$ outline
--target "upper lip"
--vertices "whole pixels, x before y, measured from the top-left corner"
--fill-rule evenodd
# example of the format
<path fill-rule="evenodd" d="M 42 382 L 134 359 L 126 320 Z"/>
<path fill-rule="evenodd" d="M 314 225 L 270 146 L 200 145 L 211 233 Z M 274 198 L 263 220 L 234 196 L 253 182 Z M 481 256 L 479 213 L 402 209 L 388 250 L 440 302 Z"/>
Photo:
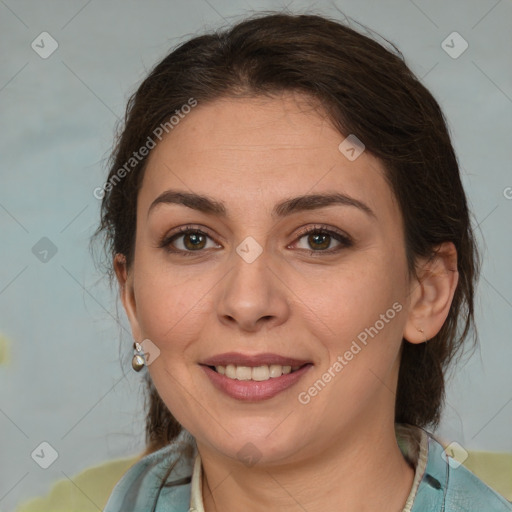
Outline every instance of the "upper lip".
<path fill-rule="evenodd" d="M 211 366 L 226 366 L 230 364 L 238 366 L 256 367 L 266 365 L 299 366 L 312 362 L 310 361 L 297 359 L 270 353 L 265 353 L 253 355 L 246 355 L 234 352 L 227 353 L 219 354 L 201 362 L 200 364 Z"/>

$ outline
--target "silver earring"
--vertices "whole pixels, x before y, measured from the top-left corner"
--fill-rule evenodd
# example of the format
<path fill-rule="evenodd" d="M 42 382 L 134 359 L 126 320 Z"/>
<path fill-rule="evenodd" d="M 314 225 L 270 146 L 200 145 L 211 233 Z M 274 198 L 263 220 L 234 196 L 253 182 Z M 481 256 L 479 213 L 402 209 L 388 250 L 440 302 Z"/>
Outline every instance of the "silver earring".
<path fill-rule="evenodd" d="M 132 368 L 137 372 L 141 371 L 141 370 L 145 365 L 144 353 L 142 347 L 138 342 L 134 342 L 133 346 L 134 350 L 134 354 L 132 360 Z"/>

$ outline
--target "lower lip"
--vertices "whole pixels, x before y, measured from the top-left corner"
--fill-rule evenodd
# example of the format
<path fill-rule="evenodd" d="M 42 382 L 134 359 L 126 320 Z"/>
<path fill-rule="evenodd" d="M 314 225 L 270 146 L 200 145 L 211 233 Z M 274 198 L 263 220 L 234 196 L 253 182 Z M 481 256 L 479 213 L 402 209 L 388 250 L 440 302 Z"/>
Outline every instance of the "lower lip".
<path fill-rule="evenodd" d="M 244 381 L 231 379 L 219 373 L 207 366 L 200 365 L 214 386 L 221 391 L 233 398 L 244 401 L 258 401 L 272 398 L 281 392 L 289 388 L 298 382 L 301 377 L 314 365 L 308 364 L 294 372 L 264 381 L 258 381 L 248 380 Z"/>

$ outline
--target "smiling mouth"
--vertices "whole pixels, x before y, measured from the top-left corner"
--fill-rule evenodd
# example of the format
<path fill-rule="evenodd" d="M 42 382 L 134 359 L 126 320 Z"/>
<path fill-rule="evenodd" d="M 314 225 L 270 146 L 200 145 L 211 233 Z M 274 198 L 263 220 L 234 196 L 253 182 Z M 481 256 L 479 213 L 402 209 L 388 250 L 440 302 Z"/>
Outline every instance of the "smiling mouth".
<path fill-rule="evenodd" d="M 225 366 L 221 365 L 213 366 L 208 365 L 208 367 L 217 373 L 233 380 L 246 381 L 265 381 L 283 376 L 294 372 L 306 366 L 311 365 L 311 363 L 307 363 L 302 365 L 294 366 L 273 364 L 269 365 L 251 366 L 246 366 L 230 364 Z"/>

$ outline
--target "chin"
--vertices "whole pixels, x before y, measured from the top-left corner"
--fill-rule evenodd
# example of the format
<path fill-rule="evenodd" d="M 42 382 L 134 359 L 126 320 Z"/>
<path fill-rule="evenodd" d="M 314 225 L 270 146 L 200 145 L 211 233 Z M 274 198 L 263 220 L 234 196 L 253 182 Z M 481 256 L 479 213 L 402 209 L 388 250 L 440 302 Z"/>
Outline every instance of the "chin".
<path fill-rule="evenodd" d="M 205 438 L 204 441 L 215 449 L 219 454 L 240 462 L 247 466 L 260 465 L 274 465 L 292 461 L 301 449 L 303 439 L 294 436 L 289 426 L 278 433 L 276 427 L 277 423 L 272 421 L 272 425 L 266 424 L 258 429 L 249 429 L 246 424 L 240 423 L 235 430 L 227 430 L 231 432 L 240 432 L 231 437 L 224 432 L 220 438 Z"/>

